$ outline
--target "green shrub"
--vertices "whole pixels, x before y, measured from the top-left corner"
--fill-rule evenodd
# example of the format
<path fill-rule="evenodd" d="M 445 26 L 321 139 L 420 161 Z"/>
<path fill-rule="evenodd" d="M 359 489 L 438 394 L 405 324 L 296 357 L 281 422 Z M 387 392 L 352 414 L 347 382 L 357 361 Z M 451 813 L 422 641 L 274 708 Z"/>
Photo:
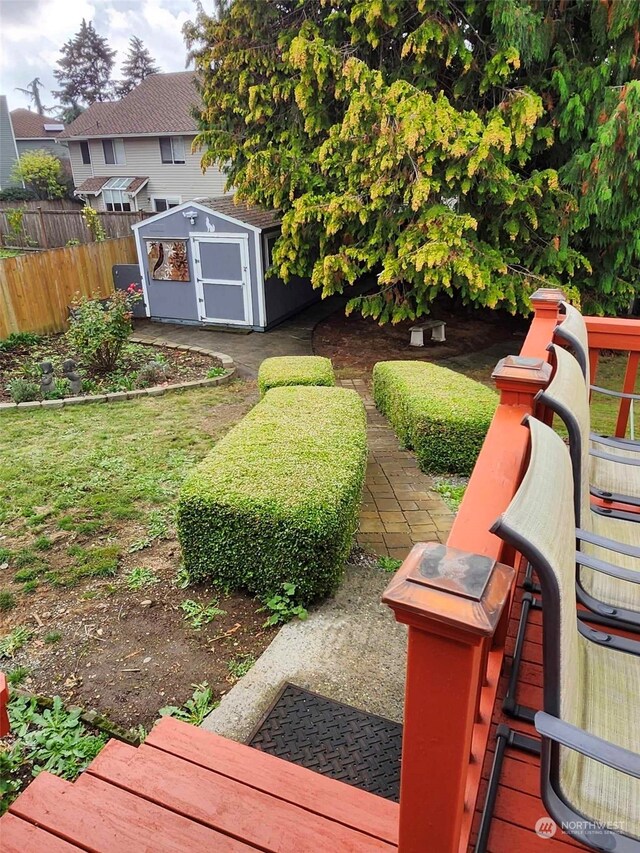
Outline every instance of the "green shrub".
<path fill-rule="evenodd" d="M 13 332 L 5 339 L 0 341 L 0 352 L 8 352 L 22 346 L 31 346 L 40 342 L 41 338 L 39 335 L 28 332 Z"/>
<path fill-rule="evenodd" d="M 365 408 L 356 393 L 343 388 L 297 387 L 273 389 L 250 413 L 223 438 L 184 483 L 178 506 L 178 528 L 186 570 L 192 578 L 213 580 L 223 586 L 244 589 L 263 598 L 279 592 L 285 583 L 295 583 L 297 603 L 304 604 L 333 592 L 339 582 L 355 531 L 367 456 Z"/>
<path fill-rule="evenodd" d="M 316 356 L 290 356 L 266 358 L 260 365 L 258 376 L 258 385 L 262 396 L 271 388 L 286 386 L 335 386 L 335 378 L 331 361 L 327 358 Z"/>
<path fill-rule="evenodd" d="M 71 306 L 70 324 L 65 338 L 73 352 L 82 358 L 84 365 L 102 373 L 110 373 L 117 368 L 121 355 L 132 329 L 132 310 L 134 303 L 142 297 L 133 284 L 127 291 L 116 291 L 106 300 L 78 296 Z"/>
<path fill-rule="evenodd" d="M 473 468 L 497 404 L 497 395 L 489 388 L 449 369 L 425 362 L 408 361 L 378 362 L 374 367 L 373 376 L 374 399 L 379 410 L 387 416 L 402 443 L 415 451 L 421 470 L 431 473 L 448 473 L 469 474 Z"/>
<path fill-rule="evenodd" d="M 7 390 L 13 402 L 18 403 L 35 401 L 38 397 L 40 392 L 40 388 L 37 384 L 26 379 L 18 378 L 14 378 L 7 384 Z"/>

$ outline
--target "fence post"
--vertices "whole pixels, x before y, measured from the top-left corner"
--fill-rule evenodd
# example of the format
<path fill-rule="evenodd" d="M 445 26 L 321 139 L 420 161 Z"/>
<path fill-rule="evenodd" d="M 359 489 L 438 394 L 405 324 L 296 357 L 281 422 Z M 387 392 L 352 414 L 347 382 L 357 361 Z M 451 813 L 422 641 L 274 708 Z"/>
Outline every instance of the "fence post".
<path fill-rule="evenodd" d="M 535 315 L 520 352 L 520 356 L 544 358 L 547 345 L 551 342 L 553 331 L 558 322 L 560 304 L 566 299 L 564 292 L 558 288 L 540 288 L 533 293 L 530 298 Z"/>
<path fill-rule="evenodd" d="M 382 601 L 391 607 L 397 620 L 408 625 L 408 650 L 400 798 L 399 853 L 423 853 L 428 850 L 444 853 L 458 853 L 465 805 L 465 795 L 479 687 L 484 677 L 484 650 L 487 640 L 494 634 L 514 582 L 515 570 L 490 558 L 435 543 L 422 543 L 414 547 L 384 593 Z"/>
<path fill-rule="evenodd" d="M 47 250 L 49 247 L 44 214 L 41 206 L 38 206 L 38 210 L 40 226 L 42 235 L 42 247 Z"/>

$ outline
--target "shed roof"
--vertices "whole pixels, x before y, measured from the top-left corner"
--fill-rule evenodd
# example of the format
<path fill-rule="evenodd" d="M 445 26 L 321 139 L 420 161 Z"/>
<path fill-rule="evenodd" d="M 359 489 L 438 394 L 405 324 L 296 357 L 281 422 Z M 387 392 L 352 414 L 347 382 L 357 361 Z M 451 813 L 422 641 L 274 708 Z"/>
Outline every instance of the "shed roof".
<path fill-rule="evenodd" d="M 64 129 L 64 125 L 60 120 L 37 113 L 25 108 L 19 108 L 11 111 L 11 118 L 16 139 L 35 139 L 58 138 Z M 55 125 L 59 127 L 59 130 L 53 130 L 47 129 L 47 125 Z"/>
<path fill-rule="evenodd" d="M 86 138 L 125 135 L 129 136 L 172 133 L 195 134 L 197 130 L 196 122 L 192 115 L 192 109 L 200 103 L 200 96 L 195 85 L 195 76 L 193 71 L 170 73 L 158 73 L 149 76 L 123 98 L 117 101 L 94 103 L 87 109 L 61 134 L 61 138 Z"/>
<path fill-rule="evenodd" d="M 197 198 L 198 203 L 210 208 L 214 211 L 233 218 L 263 230 L 279 227 L 281 223 L 281 219 L 276 212 L 265 209 L 257 205 L 249 204 L 243 201 L 236 202 L 236 197 L 232 195 L 208 198 Z"/>

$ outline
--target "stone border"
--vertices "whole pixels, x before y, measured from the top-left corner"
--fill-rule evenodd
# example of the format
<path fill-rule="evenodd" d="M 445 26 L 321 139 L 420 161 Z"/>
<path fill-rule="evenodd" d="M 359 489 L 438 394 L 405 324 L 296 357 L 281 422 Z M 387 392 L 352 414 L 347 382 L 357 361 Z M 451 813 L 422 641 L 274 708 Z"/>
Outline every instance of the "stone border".
<path fill-rule="evenodd" d="M 168 392 L 228 384 L 237 372 L 233 360 L 226 354 L 199 347 L 193 347 L 175 344 L 157 343 L 158 346 L 205 355 L 219 359 L 227 372 L 223 375 L 212 378 L 207 378 L 168 385 L 152 386 L 148 388 L 129 391 L 112 392 L 99 395 L 89 395 L 46 400 L 17 403 L 12 402 L 0 403 L 0 412 L 19 410 L 30 410 L 42 408 L 51 409 L 59 409 L 67 406 L 108 402 L 117 402 L 149 396 L 161 396 Z M 133 336 L 129 341 L 149 345 L 154 345 L 146 341 L 142 341 Z"/>

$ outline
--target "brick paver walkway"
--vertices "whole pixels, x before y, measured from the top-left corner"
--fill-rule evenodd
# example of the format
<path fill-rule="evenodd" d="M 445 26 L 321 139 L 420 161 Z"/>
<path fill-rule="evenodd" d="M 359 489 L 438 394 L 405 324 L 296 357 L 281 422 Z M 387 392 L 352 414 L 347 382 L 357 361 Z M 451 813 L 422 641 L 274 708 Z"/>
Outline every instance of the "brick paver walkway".
<path fill-rule="evenodd" d="M 432 490 L 432 480 L 420 471 L 412 453 L 401 449 L 397 438 L 386 420 L 376 409 L 367 384 L 363 379 L 340 380 L 341 386 L 355 389 L 362 397 L 367 411 L 368 427 L 369 457 L 357 541 L 361 547 L 374 553 L 404 559 L 414 543 L 428 541 L 446 541 L 454 516 L 437 492 Z"/>

